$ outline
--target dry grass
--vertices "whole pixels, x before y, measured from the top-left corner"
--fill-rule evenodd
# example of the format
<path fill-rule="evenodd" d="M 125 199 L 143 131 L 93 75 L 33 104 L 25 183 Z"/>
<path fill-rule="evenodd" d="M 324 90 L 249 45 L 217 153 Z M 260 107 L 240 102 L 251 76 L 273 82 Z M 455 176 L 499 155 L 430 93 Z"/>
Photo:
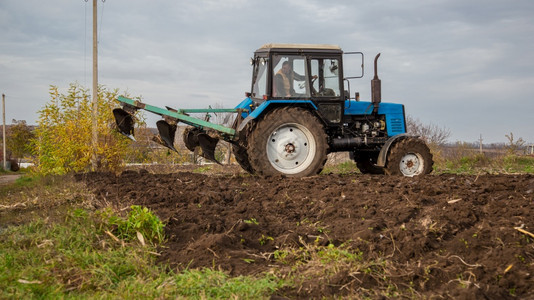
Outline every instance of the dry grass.
<path fill-rule="evenodd" d="M 71 205 L 84 208 L 93 208 L 95 204 L 94 196 L 87 190 L 83 184 L 74 180 L 73 176 L 42 176 L 21 176 L 15 183 L 0 187 L 0 215 L 4 220 L 25 219 L 27 214 L 41 216 L 54 215 L 54 212 L 60 207 Z"/>
<path fill-rule="evenodd" d="M 351 299 L 388 298 L 414 298 L 417 293 L 412 287 L 399 286 L 391 279 L 411 275 L 402 273 L 385 257 L 365 258 L 364 253 L 357 249 L 353 249 L 348 244 L 322 246 L 315 244 L 308 244 L 301 240 L 302 246 L 298 248 L 287 248 L 276 251 L 272 254 L 277 261 L 286 266 L 272 270 L 279 277 L 292 283 L 282 294 L 294 298 L 306 297 L 311 295 L 315 298 L 319 298 L 334 295 L 350 295 Z"/>

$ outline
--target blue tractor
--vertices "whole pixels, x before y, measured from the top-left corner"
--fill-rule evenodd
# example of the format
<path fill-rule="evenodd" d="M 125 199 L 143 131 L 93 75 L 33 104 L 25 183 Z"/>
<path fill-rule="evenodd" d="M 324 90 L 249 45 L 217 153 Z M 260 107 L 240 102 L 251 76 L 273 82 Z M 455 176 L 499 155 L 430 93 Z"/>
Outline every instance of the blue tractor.
<path fill-rule="evenodd" d="M 257 49 L 251 61 L 253 67 L 251 91 L 246 93 L 246 98 L 233 109 L 163 109 L 122 97 L 118 99 L 124 107 L 113 110 L 119 130 L 128 137 L 133 135 L 134 119 L 133 115 L 136 110 L 143 109 L 160 115 L 164 118 L 156 123 L 159 133 L 154 140 L 173 150 L 178 121 L 190 125 L 183 133 L 184 146 L 193 151 L 200 146 L 204 157 L 216 161 L 214 153 L 218 141 L 222 139 L 232 144 L 233 154 L 242 168 L 251 173 L 265 176 L 280 175 L 299 177 L 318 174 L 324 167 L 329 152 L 348 152 L 362 173 L 400 175 L 411 177 L 431 173 L 433 162 L 429 148 L 422 139 L 406 134 L 404 104 L 381 103 L 381 83 L 377 75 L 377 62 L 379 53 L 374 60 L 375 75 L 371 82 L 372 98 L 370 102 L 359 101 L 359 93 L 351 99 L 350 80 L 363 77 L 363 54 L 359 52 L 343 52 L 340 47 L 332 45 L 282 44 L 267 44 Z M 196 113 L 212 113 L 227 112 L 236 113 L 232 127 L 225 127 L 190 115 Z M 343 58 L 348 55 L 362 56 L 361 75 L 353 77 L 343 77 Z"/>

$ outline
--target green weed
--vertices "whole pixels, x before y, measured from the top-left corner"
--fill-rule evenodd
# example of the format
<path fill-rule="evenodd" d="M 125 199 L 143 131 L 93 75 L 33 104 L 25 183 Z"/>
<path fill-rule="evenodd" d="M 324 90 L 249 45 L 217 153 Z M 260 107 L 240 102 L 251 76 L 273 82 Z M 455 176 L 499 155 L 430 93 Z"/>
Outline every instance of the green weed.
<path fill-rule="evenodd" d="M 503 169 L 508 172 L 527 173 L 534 173 L 534 157 L 530 156 L 507 155 L 503 159 Z"/>
<path fill-rule="evenodd" d="M 133 205 L 126 218 L 122 218 L 118 216 L 112 211 L 110 209 L 102 211 L 99 214 L 104 223 L 108 225 L 108 230 L 118 237 L 120 239 L 127 241 L 133 241 L 139 239 L 138 233 L 142 235 L 144 240 L 154 243 L 161 243 L 164 239 L 164 225 L 148 208 L 135 205 Z"/>
<path fill-rule="evenodd" d="M 203 166 L 199 167 L 194 170 L 193 169 L 193 173 L 204 173 L 208 172 L 212 170 L 212 167 L 208 165 Z"/>
<path fill-rule="evenodd" d="M 325 166 L 321 173 L 322 174 L 331 174 L 329 173 L 341 174 L 358 173 L 359 169 L 357 167 L 355 162 L 351 160 L 350 160 L 334 165 L 329 165 Z"/>
<path fill-rule="evenodd" d="M 262 234 L 262 235 L 258 240 L 260 244 L 260 245 L 264 245 L 270 241 L 274 241 L 274 238 L 270 236 L 266 236 Z"/>
<path fill-rule="evenodd" d="M 259 225 L 259 223 L 255 218 L 251 218 L 243 221 L 245 222 L 243 223 L 250 224 Z"/>

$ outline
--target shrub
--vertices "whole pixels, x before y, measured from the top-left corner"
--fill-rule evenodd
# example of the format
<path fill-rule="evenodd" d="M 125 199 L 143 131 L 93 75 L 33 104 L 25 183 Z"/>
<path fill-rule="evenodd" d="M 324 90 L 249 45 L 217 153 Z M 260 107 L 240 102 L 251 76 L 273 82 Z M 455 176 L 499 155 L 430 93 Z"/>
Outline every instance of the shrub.
<path fill-rule="evenodd" d="M 35 132 L 35 137 L 32 141 L 32 151 L 37 172 L 41 174 L 61 174 L 91 170 L 93 153 L 92 142 L 92 107 L 88 91 L 77 84 L 71 84 L 66 94 L 61 94 L 56 86 L 51 86 L 50 91 L 51 99 L 39 113 L 38 126 Z M 98 91 L 98 114 L 97 122 L 98 140 L 96 150 L 97 169 L 115 171 L 121 167 L 123 157 L 128 145 L 127 139 L 119 137 L 119 133 L 115 131 L 114 118 L 111 110 L 118 105 L 115 100 L 118 95 L 118 90 L 109 91 L 101 86 Z"/>

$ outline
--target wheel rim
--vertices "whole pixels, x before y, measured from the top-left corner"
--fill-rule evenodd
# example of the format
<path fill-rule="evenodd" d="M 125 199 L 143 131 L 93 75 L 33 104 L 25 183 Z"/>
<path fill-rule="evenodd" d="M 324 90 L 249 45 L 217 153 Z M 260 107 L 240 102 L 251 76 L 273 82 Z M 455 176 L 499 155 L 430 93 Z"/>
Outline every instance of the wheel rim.
<path fill-rule="evenodd" d="M 267 147 L 266 151 L 268 159 L 273 168 L 282 173 L 287 174 L 295 174 L 303 171 L 311 165 L 315 156 L 316 148 L 316 142 L 314 137 L 310 131 L 305 127 L 299 124 L 284 124 L 271 133 L 267 142 Z"/>
<path fill-rule="evenodd" d="M 423 157 L 418 153 L 407 153 L 407 154 L 403 156 L 399 164 L 399 168 L 401 172 L 404 176 L 411 177 L 418 175 L 422 173 L 424 168 Z"/>

